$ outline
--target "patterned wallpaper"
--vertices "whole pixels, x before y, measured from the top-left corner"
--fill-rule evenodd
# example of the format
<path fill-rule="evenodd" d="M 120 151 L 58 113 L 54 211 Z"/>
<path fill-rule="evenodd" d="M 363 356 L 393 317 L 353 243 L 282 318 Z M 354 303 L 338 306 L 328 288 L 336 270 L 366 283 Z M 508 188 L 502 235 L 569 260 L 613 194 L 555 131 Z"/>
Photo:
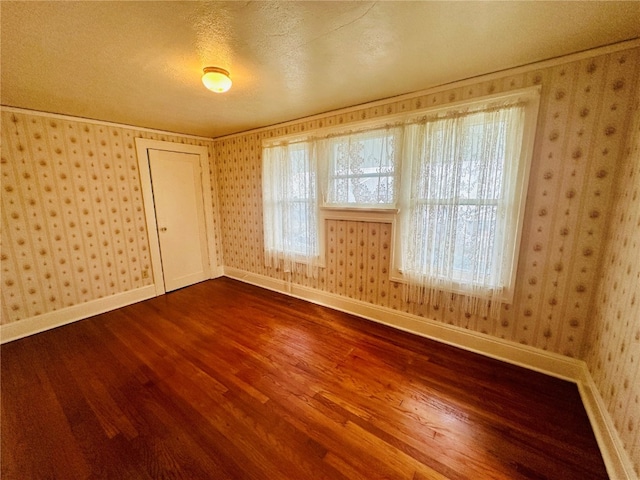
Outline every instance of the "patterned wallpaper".
<path fill-rule="evenodd" d="M 132 128 L 11 110 L 1 111 L 2 152 L 0 161 L 2 213 L 0 267 L 3 324 L 148 285 L 152 280 L 141 275 L 150 265 L 134 141 L 138 137 L 213 147 L 211 183 L 217 257 L 219 264 L 283 280 L 285 273 L 264 266 L 262 228 L 261 172 L 261 141 L 266 138 L 354 122 L 535 85 L 542 85 L 542 98 L 528 195 L 514 304 L 503 308 L 498 322 L 460 312 L 402 302 L 402 286 L 389 279 L 393 240 L 390 224 L 356 221 L 328 220 L 325 227 L 326 265 L 317 279 L 296 275 L 291 281 L 302 285 L 391 308 L 569 356 L 585 355 L 593 376 L 638 472 L 640 460 L 639 417 L 640 380 L 637 363 L 640 358 L 640 270 L 639 251 L 640 116 L 637 98 L 629 153 L 623 150 L 640 69 L 640 49 L 636 48 L 540 69 L 534 69 L 474 84 L 329 114 L 286 125 L 211 141 Z"/>
<path fill-rule="evenodd" d="M 600 284 L 597 292 L 591 331 L 586 346 L 586 359 L 593 378 L 606 404 L 626 450 L 630 453 L 636 475 L 640 476 L 640 88 L 634 110 L 634 119 L 630 131 L 630 138 L 616 189 L 615 205 L 611 217 L 611 226 L 608 234 Z"/>
<path fill-rule="evenodd" d="M 317 279 L 294 276 L 295 283 L 411 313 L 454 325 L 569 356 L 580 356 L 599 268 L 617 164 L 620 158 L 640 62 L 640 49 L 636 48 L 517 74 L 466 86 L 335 113 L 272 128 L 219 139 L 214 142 L 215 162 L 219 182 L 223 248 L 226 266 L 279 279 L 285 278 L 282 272 L 264 266 L 261 201 L 261 143 L 263 139 L 433 106 L 534 85 L 542 85 L 541 106 L 525 218 L 514 303 L 502 309 L 499 321 L 402 301 L 402 287 L 389 279 L 392 240 L 389 225 L 354 221 L 329 221 L 326 227 L 326 266 Z"/>
<path fill-rule="evenodd" d="M 8 323 L 148 285 L 153 281 L 134 137 L 208 146 L 210 150 L 213 142 L 183 136 L 153 132 L 44 115 L 5 110 L 1 113 L 2 152 L 1 156 L 2 246 L 0 257 L 2 290 L 2 323 Z M 216 176 L 212 173 L 214 212 L 217 207 Z M 216 245 L 220 245 L 219 219 L 214 218 L 217 231 Z M 142 278 L 142 270 L 148 270 L 149 278 Z M 218 262 L 222 259 L 221 251 L 217 253 Z"/>

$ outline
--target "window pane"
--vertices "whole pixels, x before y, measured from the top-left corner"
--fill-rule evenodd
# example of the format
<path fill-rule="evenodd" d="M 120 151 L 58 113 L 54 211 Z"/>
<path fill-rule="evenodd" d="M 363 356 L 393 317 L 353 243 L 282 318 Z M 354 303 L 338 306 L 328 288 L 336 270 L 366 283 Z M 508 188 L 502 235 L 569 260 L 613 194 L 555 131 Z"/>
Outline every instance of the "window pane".
<path fill-rule="evenodd" d="M 475 115 L 467 118 L 463 125 L 461 142 L 462 150 L 462 156 L 459 170 L 461 183 L 460 190 L 460 198 L 497 199 L 501 197 L 504 159 L 505 153 L 505 140 L 506 131 L 504 122 L 488 123 L 482 123 L 482 119 Z"/>
<path fill-rule="evenodd" d="M 310 264 L 317 262 L 319 254 L 318 235 L 316 169 L 314 160 L 310 154 L 309 143 L 299 143 L 269 147 L 263 150 L 263 213 L 265 248 L 265 257 L 267 264 L 275 266 L 284 259 L 285 272 L 293 263 L 304 262 Z"/>
<path fill-rule="evenodd" d="M 524 178 L 518 166 L 523 132 L 524 105 L 512 104 L 470 113 L 452 111 L 441 117 L 431 118 L 408 127 L 403 153 L 411 164 L 405 171 L 411 173 L 410 179 L 403 178 L 403 189 L 408 188 L 407 194 L 402 197 L 401 212 L 403 237 L 402 242 L 401 263 L 403 275 L 416 285 L 423 285 L 438 291 L 467 292 L 487 298 L 501 294 L 502 288 L 511 288 L 513 265 L 509 261 L 513 258 L 518 220 L 514 198 L 525 186 L 514 183 Z"/>
<path fill-rule="evenodd" d="M 353 176 L 346 178 L 335 178 L 334 181 L 335 188 L 338 193 L 338 197 L 344 200 L 336 203 L 351 204 L 393 204 L 394 181 L 394 177 L 381 175 L 374 177 L 357 177 Z"/>
<path fill-rule="evenodd" d="M 287 233 L 286 239 L 287 251 L 303 255 L 310 253 L 316 254 L 313 247 L 316 243 L 316 228 L 315 221 L 311 209 L 312 205 L 308 202 L 302 201 L 292 201 L 284 205 L 287 211 L 286 216 L 289 224 L 284 228 Z"/>
<path fill-rule="evenodd" d="M 492 265 L 496 231 L 497 205 L 423 205 L 419 214 L 421 218 L 419 223 L 425 225 L 425 230 L 422 236 L 425 248 L 421 249 L 420 262 L 420 273 L 425 274 L 430 273 L 437 277 L 448 278 L 458 282 L 495 284 L 497 279 L 492 278 L 493 270 Z M 479 251 L 487 252 L 487 255 L 478 255 Z"/>
<path fill-rule="evenodd" d="M 460 281 L 465 280 L 475 283 L 496 284 L 497 280 L 492 278 L 492 266 L 495 238 L 497 206 L 475 206 L 467 205 L 456 207 L 455 225 L 455 240 L 453 266 L 453 278 Z M 478 255 L 478 252 L 488 252 L 484 255 Z"/>
<path fill-rule="evenodd" d="M 328 140 L 330 160 L 329 185 L 328 203 L 354 205 L 376 205 L 383 204 L 390 205 L 395 203 L 395 193 L 396 151 L 397 133 L 385 129 L 337 137 Z"/>
<path fill-rule="evenodd" d="M 486 199 L 497 200 L 501 198 L 506 138 L 506 126 L 504 121 L 493 124 L 482 123 L 476 114 L 462 120 L 453 128 L 445 122 L 430 127 L 429 137 L 425 142 L 425 163 L 419 186 L 421 197 L 443 200 L 450 199 Z"/>

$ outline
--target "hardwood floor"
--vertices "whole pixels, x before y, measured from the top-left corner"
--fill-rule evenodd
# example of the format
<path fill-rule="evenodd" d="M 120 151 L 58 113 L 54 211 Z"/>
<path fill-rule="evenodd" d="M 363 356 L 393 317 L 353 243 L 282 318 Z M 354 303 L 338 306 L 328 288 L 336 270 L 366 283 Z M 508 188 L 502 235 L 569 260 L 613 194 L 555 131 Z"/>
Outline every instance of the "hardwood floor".
<path fill-rule="evenodd" d="M 300 479 L 607 479 L 605 468 L 575 385 L 229 279 L 221 278 L 1 346 L 2 479 Z"/>

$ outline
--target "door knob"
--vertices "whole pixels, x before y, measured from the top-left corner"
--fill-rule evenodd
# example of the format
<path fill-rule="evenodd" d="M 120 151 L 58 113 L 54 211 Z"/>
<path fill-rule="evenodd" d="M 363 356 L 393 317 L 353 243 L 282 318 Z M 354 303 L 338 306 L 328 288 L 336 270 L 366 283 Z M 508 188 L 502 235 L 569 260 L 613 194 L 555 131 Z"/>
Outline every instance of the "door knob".
<path fill-rule="evenodd" d="M 167 227 L 163 227 L 159 229 L 160 232 L 164 232 L 167 231 Z"/>

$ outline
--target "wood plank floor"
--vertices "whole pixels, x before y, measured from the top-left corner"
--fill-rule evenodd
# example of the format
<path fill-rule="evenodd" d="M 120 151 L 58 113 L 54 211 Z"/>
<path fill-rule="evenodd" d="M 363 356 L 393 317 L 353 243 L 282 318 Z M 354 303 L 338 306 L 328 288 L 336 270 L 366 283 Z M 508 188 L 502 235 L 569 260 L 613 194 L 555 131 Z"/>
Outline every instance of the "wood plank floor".
<path fill-rule="evenodd" d="M 608 477 L 575 385 L 229 279 L 221 278 L 1 346 L 1 458 L 3 479 L 325 479 L 602 479 Z"/>

